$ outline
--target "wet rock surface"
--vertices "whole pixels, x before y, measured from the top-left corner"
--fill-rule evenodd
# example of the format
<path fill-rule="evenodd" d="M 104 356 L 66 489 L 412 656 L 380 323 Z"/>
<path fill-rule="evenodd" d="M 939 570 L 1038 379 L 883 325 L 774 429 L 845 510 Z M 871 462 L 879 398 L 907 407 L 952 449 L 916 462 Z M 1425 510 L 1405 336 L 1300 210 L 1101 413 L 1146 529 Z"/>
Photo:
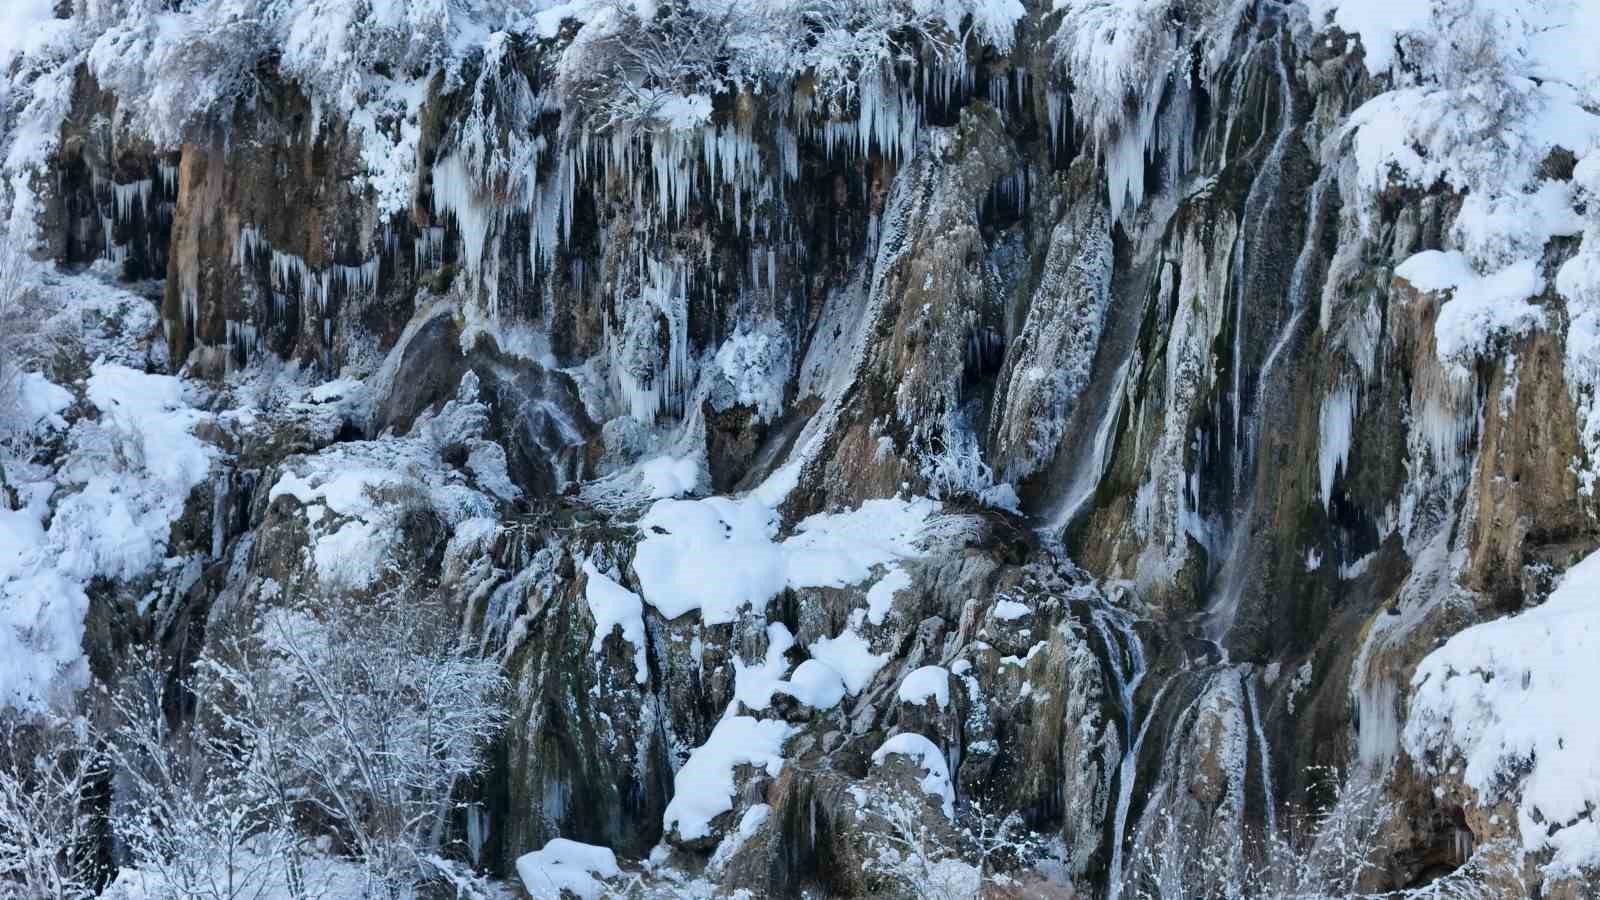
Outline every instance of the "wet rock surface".
<path fill-rule="evenodd" d="M 511 130 L 541 147 L 525 187 L 461 174 L 472 146 L 458 126 L 485 106 L 463 86 L 497 65 L 540 87 L 569 35 L 532 41 L 422 100 L 411 209 L 388 218 L 352 185 L 364 159 L 353 125 L 268 69 L 255 107 L 171 152 L 137 143 L 102 152 L 119 99 L 82 71 L 53 165 L 61 185 L 39 222 L 59 265 L 112 260 L 121 279 L 166 279 L 141 361 L 203 386 L 212 467 L 171 523 L 160 575 L 95 581 L 82 634 L 90 670 L 106 681 L 132 643 L 155 643 L 182 657 L 232 619 L 289 599 L 421 591 L 454 604 L 464 641 L 499 661 L 512 684 L 509 722 L 471 796 L 474 854 L 496 876 L 558 836 L 611 848 L 637 868 L 648 860 L 728 895 L 911 895 L 884 855 L 913 827 L 937 856 L 971 861 L 975 808 L 1017 816 L 1050 850 L 999 864 L 1018 880 L 984 896 L 1118 896 L 1151 871 L 1237 846 L 1244 857 L 1329 800 L 1315 772 L 1332 767 L 1379 785 L 1388 806 L 1366 890 L 1405 890 L 1471 869 L 1490 896 L 1585 896 L 1597 875 L 1546 872 L 1544 856 L 1520 857 L 1516 796 L 1484 796 L 1446 758 L 1414 759 L 1400 738 L 1418 665 L 1469 625 L 1536 606 L 1600 541 L 1581 422 L 1590 399 L 1569 378 L 1569 300 L 1552 282 L 1577 245 L 1554 237 L 1541 260 L 1540 327 L 1501 334 L 1465 367 L 1440 354 L 1439 321 L 1452 297 L 1396 273 L 1414 253 L 1449 248 L 1469 194 L 1441 181 L 1364 194 L 1341 123 L 1390 84 L 1367 71 L 1349 37 L 1259 5 L 1215 34 L 1175 18 L 1165 38 L 1195 48 L 1193 84 L 1165 74 L 1139 110 L 1155 136 L 1132 150 L 1141 190 L 1129 196 L 1111 146 L 1098 146 L 1041 39 L 1061 16 L 1029 7 L 1014 47 L 973 46 L 947 88 L 931 56 L 902 73 L 925 91 L 906 120 L 861 124 L 901 88 L 839 106 L 823 125 L 784 118 L 813 102 L 814 80 L 718 95 L 705 121 L 581 144 L 552 107 Z M 923 497 L 931 507 L 902 532 L 895 516 Z M 71 423 L 105 415 L 76 396 Z M 694 534 L 674 555 L 644 545 Z M 1200 80 L 1200 47 L 1219 61 Z"/>

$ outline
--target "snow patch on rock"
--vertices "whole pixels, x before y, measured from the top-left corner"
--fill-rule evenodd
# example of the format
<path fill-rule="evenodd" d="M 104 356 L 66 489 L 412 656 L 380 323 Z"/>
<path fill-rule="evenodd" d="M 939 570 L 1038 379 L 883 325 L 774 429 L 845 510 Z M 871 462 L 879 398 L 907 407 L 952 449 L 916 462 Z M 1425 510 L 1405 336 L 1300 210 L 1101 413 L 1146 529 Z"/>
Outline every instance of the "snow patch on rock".
<path fill-rule="evenodd" d="M 891 754 L 901 754 L 911 759 L 926 773 L 919 784 L 927 794 L 940 800 L 942 808 L 948 818 L 954 819 L 955 793 L 951 781 L 947 762 L 942 752 L 927 738 L 920 734 L 906 732 L 894 736 L 885 741 L 871 756 L 873 765 L 881 765 Z"/>
<path fill-rule="evenodd" d="M 582 566 L 586 578 L 585 599 L 596 624 L 590 652 L 600 653 L 605 638 L 615 630 L 620 630 L 622 638 L 633 646 L 636 683 L 645 684 L 649 677 L 645 648 L 646 638 L 642 616 L 643 605 L 640 597 L 597 569 L 592 562 L 586 561 Z"/>
<path fill-rule="evenodd" d="M 932 698 L 941 710 L 948 707 L 950 699 L 949 685 L 950 672 L 942 666 L 923 666 L 909 673 L 902 681 L 897 692 L 897 697 L 900 702 L 920 705 Z"/>
<path fill-rule="evenodd" d="M 1587 704 L 1575 700 L 1574 690 L 1600 682 L 1600 552 L 1570 568 L 1545 603 L 1511 617 L 1483 623 L 1460 632 L 1423 660 L 1413 677 L 1410 715 L 1402 735 L 1406 751 L 1420 761 L 1437 752 L 1443 764 L 1464 760 L 1464 781 L 1486 805 L 1513 798 L 1524 848 L 1530 852 L 1552 851 L 1547 873 L 1554 875 L 1600 864 L 1600 825 L 1591 812 L 1600 805 L 1600 722 Z"/>
<path fill-rule="evenodd" d="M 870 577 L 875 567 L 919 554 L 922 524 L 939 508 L 932 500 L 871 500 L 853 512 L 814 515 L 799 523 L 793 536 L 777 541 L 780 518 L 775 508 L 754 495 L 742 499 L 715 497 L 702 500 L 664 500 L 658 502 L 635 524 L 642 536 L 633 564 L 644 599 L 670 620 L 699 609 L 705 624 L 729 623 L 745 605 L 759 608 L 785 588 L 838 587 L 858 584 Z"/>
<path fill-rule="evenodd" d="M 608 848 L 585 844 L 563 838 L 554 838 L 541 849 L 521 856 L 516 861 L 517 873 L 528 893 L 535 898 L 564 896 L 569 893 L 583 900 L 596 900 L 611 893 L 601 882 L 621 874 L 613 851 Z"/>
<path fill-rule="evenodd" d="M 710 836 L 712 819 L 733 809 L 734 768 L 743 764 L 759 767 L 775 778 L 781 770 L 783 744 L 794 731 L 793 727 L 779 720 L 759 720 L 746 716 L 728 716 L 719 721 L 705 743 L 694 750 L 674 778 L 674 794 L 664 813 L 664 827 L 686 841 Z"/>

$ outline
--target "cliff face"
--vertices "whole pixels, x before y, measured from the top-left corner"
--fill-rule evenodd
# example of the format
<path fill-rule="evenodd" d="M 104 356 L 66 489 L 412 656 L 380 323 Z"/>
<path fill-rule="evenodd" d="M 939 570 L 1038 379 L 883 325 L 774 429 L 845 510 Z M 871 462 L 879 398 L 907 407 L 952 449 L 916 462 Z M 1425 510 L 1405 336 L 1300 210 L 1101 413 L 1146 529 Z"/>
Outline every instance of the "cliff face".
<path fill-rule="evenodd" d="M 151 100 L 97 50 L 80 66 L 45 169 L 31 180 L 40 250 L 65 267 L 108 259 L 123 280 L 163 279 L 160 321 L 171 372 L 204 387 L 210 460 L 163 550 L 205 574 L 97 581 L 83 647 L 101 678 L 126 642 L 203 643 L 284 598 L 427 590 L 458 604 L 465 639 L 501 659 L 515 686 L 512 720 L 460 826 L 496 873 L 558 835 L 701 872 L 707 889 L 861 894 L 884 887 L 857 834 L 893 831 L 871 797 L 929 793 L 923 819 L 944 828 L 941 799 L 1011 812 L 1052 841 L 1053 881 L 1108 895 L 1217 858 L 1271 856 L 1271 837 L 1330 801 L 1323 770 L 1376 792 L 1364 891 L 1471 882 L 1498 896 L 1600 890 L 1600 846 L 1553 839 L 1524 808 L 1544 744 L 1504 744 L 1484 774 L 1465 709 L 1413 708 L 1427 656 L 1464 628 L 1537 606 L 1600 542 L 1592 484 L 1591 283 L 1594 96 L 1515 73 L 1434 68 L 1426 37 L 1362 34 L 1328 3 L 1058 3 L 1053 7 L 807 9 L 805 38 L 777 52 L 769 23 L 692 4 L 545 11 L 434 68 L 413 58 L 343 94 L 297 70 L 292 54 L 255 63 L 249 102 L 217 106 L 171 135 L 143 124 Z M 1527 96 L 1494 126 L 1450 124 L 1486 90 Z M 362 502 L 339 507 L 332 485 L 349 472 L 390 472 L 405 489 L 370 478 Z M 1464 146 L 1500 147 L 1496 190 Z M 1588 835 L 1592 804 L 1555 829 Z M 136 600 L 150 578 L 167 585 L 159 603 Z"/>

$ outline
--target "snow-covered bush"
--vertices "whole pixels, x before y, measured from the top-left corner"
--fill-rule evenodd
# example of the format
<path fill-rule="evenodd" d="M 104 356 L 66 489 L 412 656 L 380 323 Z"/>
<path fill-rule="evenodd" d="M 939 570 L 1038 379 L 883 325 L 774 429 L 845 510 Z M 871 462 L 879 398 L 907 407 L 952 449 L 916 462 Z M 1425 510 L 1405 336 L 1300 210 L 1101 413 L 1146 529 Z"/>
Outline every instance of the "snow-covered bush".
<path fill-rule="evenodd" d="M 680 0 L 655 6 L 652 15 L 641 15 L 635 4 L 616 0 L 594 14 L 563 57 L 560 91 L 565 103 L 576 103 L 594 131 L 650 125 L 684 128 L 701 124 L 710 116 L 713 95 L 747 88 L 757 92 L 784 88 L 803 74 L 810 77 L 806 93 L 811 110 L 837 118 L 851 115 L 851 105 L 896 77 L 895 66 L 922 58 L 932 64 L 959 66 L 966 58 L 968 40 L 1004 51 L 1010 49 L 1023 8 L 1019 2 L 948 2 L 941 4 L 903 0 L 806 0 L 754 5 L 717 0 Z"/>
<path fill-rule="evenodd" d="M 1435 327 L 1437 356 L 1450 373 L 1464 380 L 1473 360 L 1503 345 L 1503 340 L 1551 322 L 1532 300 L 1548 287 L 1543 254 L 1550 239 L 1578 235 L 1584 227 L 1571 181 L 1546 166 L 1558 152 L 1580 161 L 1600 146 L 1600 115 L 1595 115 L 1597 67 L 1579 45 L 1595 14 L 1587 6 L 1548 0 L 1432 0 L 1394 15 L 1385 7 L 1345 3 L 1332 13 L 1332 24 L 1360 31 L 1370 73 L 1390 78 L 1395 86 L 1361 105 L 1324 149 L 1327 164 L 1341 164 L 1341 195 L 1369 235 L 1380 229 L 1379 201 L 1388 191 L 1450 189 L 1465 198 L 1442 244 L 1405 260 L 1395 273 L 1423 292 L 1438 293 L 1444 300 Z"/>
<path fill-rule="evenodd" d="M 88 67 L 102 86 L 115 92 L 120 99 L 119 126 L 152 138 L 157 144 L 171 146 L 201 128 L 224 126 L 238 105 L 251 105 L 262 91 L 260 66 L 270 46 L 269 22 L 259 10 L 246 8 L 242 3 L 218 0 L 209 16 L 176 16 L 156 10 L 90 14 L 84 28 L 104 27 L 87 52 Z"/>
<path fill-rule="evenodd" d="M 927 481 L 929 495 L 936 499 L 947 500 L 966 497 L 983 505 L 1016 512 L 1019 501 L 1015 489 L 1008 483 L 996 480 L 992 467 L 985 461 L 974 430 L 968 423 L 968 416 L 960 412 L 945 417 L 945 426 L 935 449 L 924 453 L 920 461 L 920 472 Z"/>
<path fill-rule="evenodd" d="M 794 55 L 794 70 L 812 73 L 817 97 L 836 113 L 858 96 L 862 84 L 876 81 L 884 67 L 913 60 L 918 51 L 925 52 L 932 62 L 955 62 L 964 52 L 959 16 L 954 23 L 931 14 L 926 8 L 909 8 L 892 0 L 868 0 L 859 3 L 846 0 L 809 0 L 796 9 L 798 24 L 814 36 L 814 42 Z M 980 38 L 1008 47 L 1011 41 L 1010 28 L 975 19 Z M 1007 14 L 1006 3 L 996 3 L 991 6 L 999 18 Z"/>
<path fill-rule="evenodd" d="M 591 131 L 604 132 L 657 122 L 674 127 L 687 127 L 703 123 L 710 115 L 710 95 L 720 90 L 729 48 L 731 5 L 719 11 L 688 3 L 662 3 L 650 20 L 640 16 L 634 4 L 618 0 L 581 33 L 568 53 L 561 72 L 560 93 L 588 121 Z"/>
<path fill-rule="evenodd" d="M 896 792 L 884 797 L 874 798 L 868 809 L 881 825 L 868 836 L 866 872 L 897 886 L 908 895 L 943 900 L 977 897 L 982 883 L 977 868 L 961 859 L 953 836 L 924 798 L 907 792 Z"/>
<path fill-rule="evenodd" d="M 469 109 L 450 128 L 443 145 L 452 148 L 475 190 L 500 196 L 511 196 L 536 170 L 545 147 L 543 138 L 533 132 L 544 106 L 524 73 L 516 65 L 516 42 L 509 34 L 497 33 L 486 39 L 476 77 L 473 81 Z"/>

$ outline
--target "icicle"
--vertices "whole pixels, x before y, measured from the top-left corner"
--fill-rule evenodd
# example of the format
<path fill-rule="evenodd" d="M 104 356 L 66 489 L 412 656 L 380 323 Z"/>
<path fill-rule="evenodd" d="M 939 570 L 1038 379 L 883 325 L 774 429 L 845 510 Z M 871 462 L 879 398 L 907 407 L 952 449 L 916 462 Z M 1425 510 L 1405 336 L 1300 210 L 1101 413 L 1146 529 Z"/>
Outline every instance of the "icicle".
<path fill-rule="evenodd" d="M 1320 415 L 1319 462 L 1321 495 L 1325 511 L 1329 508 L 1334 483 L 1339 473 L 1347 470 L 1355 417 L 1359 406 L 1359 395 L 1355 385 L 1342 383 L 1325 398 Z"/>
<path fill-rule="evenodd" d="M 445 237 L 445 229 L 441 227 L 425 227 L 420 229 L 414 244 L 414 259 L 415 267 L 418 272 L 437 267 L 442 260 L 442 253 Z"/>
<path fill-rule="evenodd" d="M 178 190 L 178 179 L 179 171 L 178 166 L 164 163 L 158 163 L 157 169 L 163 195 L 169 197 L 175 197 Z"/>
<path fill-rule="evenodd" d="M 133 220 L 133 216 L 136 211 L 142 216 L 147 209 L 154 182 L 147 179 L 127 184 L 115 184 L 111 186 L 113 200 L 114 222 L 119 225 Z"/>
<path fill-rule="evenodd" d="M 462 243 L 462 263 L 472 284 L 478 284 L 488 237 L 492 227 L 495 210 L 476 196 L 471 179 L 464 162 L 458 155 L 452 155 L 438 161 L 433 168 L 433 203 L 435 216 L 454 216 Z"/>
<path fill-rule="evenodd" d="M 116 222 L 114 216 L 107 216 L 101 215 L 101 220 L 104 236 L 105 251 L 104 256 L 110 262 L 117 265 L 123 264 L 127 259 L 129 250 L 127 245 L 115 243 L 115 228 Z"/>

